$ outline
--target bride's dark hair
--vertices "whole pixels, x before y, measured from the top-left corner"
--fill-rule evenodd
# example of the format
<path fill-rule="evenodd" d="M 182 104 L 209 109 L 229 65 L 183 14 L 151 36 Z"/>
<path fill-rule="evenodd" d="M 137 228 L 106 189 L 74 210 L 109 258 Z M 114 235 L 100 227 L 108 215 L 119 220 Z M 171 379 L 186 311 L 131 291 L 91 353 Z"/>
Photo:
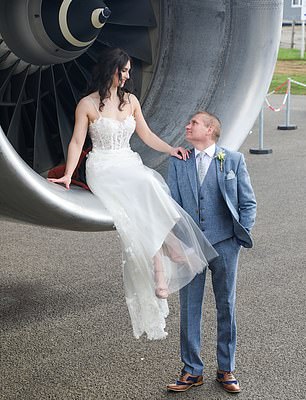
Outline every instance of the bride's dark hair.
<path fill-rule="evenodd" d="M 102 111 L 104 105 L 104 100 L 110 96 L 110 89 L 112 85 L 114 76 L 118 68 L 119 80 L 123 79 L 122 78 L 121 71 L 126 65 L 129 60 L 132 66 L 132 60 L 126 52 L 119 48 L 107 48 L 102 52 L 96 65 L 93 70 L 91 81 L 86 92 L 89 94 L 98 91 L 100 98 L 99 110 Z M 124 98 L 124 94 L 131 91 L 118 85 L 117 93 L 120 101 L 118 109 L 122 111 L 123 106 L 126 102 Z"/>

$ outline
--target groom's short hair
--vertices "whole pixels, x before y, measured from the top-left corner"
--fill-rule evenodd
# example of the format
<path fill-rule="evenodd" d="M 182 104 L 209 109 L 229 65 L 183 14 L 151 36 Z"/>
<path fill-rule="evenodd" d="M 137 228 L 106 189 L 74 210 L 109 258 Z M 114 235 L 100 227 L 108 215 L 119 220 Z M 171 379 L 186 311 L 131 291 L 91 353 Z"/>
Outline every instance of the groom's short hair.
<path fill-rule="evenodd" d="M 204 119 L 205 126 L 211 126 L 213 129 L 213 133 L 216 143 L 219 139 L 221 134 L 221 122 L 219 118 L 215 115 L 206 111 L 200 110 L 193 115 L 203 115 Z"/>

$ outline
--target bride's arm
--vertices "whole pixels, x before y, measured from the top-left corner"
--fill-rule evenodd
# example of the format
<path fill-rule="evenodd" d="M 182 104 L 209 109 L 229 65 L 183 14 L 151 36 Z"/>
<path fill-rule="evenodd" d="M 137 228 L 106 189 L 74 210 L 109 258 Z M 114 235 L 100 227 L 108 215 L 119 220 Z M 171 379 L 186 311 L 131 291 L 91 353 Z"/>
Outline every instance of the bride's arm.
<path fill-rule="evenodd" d="M 166 153 L 181 159 L 183 158 L 185 160 L 189 155 L 188 151 L 182 147 L 175 148 L 171 146 L 161 139 L 154 133 L 151 130 L 148 126 L 144 118 L 139 101 L 134 95 L 130 95 L 133 107 L 136 124 L 136 132 L 143 142 L 147 145 L 155 150 Z"/>
<path fill-rule="evenodd" d="M 87 134 L 88 126 L 88 107 L 85 101 L 82 99 L 77 106 L 75 113 L 75 122 L 73 134 L 68 147 L 68 152 L 66 166 L 64 176 L 58 179 L 49 178 L 49 182 L 61 183 L 65 185 L 68 190 L 70 185 L 72 175 L 77 165 L 85 140 Z"/>

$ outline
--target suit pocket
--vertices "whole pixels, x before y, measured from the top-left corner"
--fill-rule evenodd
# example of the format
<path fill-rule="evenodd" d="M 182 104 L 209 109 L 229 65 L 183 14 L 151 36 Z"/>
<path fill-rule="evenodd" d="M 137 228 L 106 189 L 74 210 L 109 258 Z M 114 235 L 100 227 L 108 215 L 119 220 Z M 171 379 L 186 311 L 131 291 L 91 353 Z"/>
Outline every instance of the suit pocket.
<path fill-rule="evenodd" d="M 236 178 L 236 175 L 234 171 L 232 170 L 231 170 L 226 174 L 225 179 L 226 181 L 231 180 Z"/>
<path fill-rule="evenodd" d="M 236 176 L 232 178 L 228 180 L 227 178 L 225 181 L 225 186 L 226 192 L 230 199 L 237 199 L 237 178 Z"/>

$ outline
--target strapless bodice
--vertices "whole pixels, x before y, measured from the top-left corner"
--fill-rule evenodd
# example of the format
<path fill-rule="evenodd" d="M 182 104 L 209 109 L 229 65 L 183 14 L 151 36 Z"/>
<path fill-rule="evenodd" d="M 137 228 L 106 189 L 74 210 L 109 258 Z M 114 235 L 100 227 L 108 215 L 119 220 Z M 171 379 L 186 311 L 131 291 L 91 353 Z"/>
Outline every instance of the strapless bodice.
<path fill-rule="evenodd" d="M 118 150 L 126 148 L 130 148 L 129 142 L 132 135 L 135 130 L 136 124 L 134 117 L 131 115 L 122 120 L 122 121 L 108 117 L 104 117 L 100 116 L 99 118 L 89 125 L 89 133 L 92 143 L 92 150 Z"/>

